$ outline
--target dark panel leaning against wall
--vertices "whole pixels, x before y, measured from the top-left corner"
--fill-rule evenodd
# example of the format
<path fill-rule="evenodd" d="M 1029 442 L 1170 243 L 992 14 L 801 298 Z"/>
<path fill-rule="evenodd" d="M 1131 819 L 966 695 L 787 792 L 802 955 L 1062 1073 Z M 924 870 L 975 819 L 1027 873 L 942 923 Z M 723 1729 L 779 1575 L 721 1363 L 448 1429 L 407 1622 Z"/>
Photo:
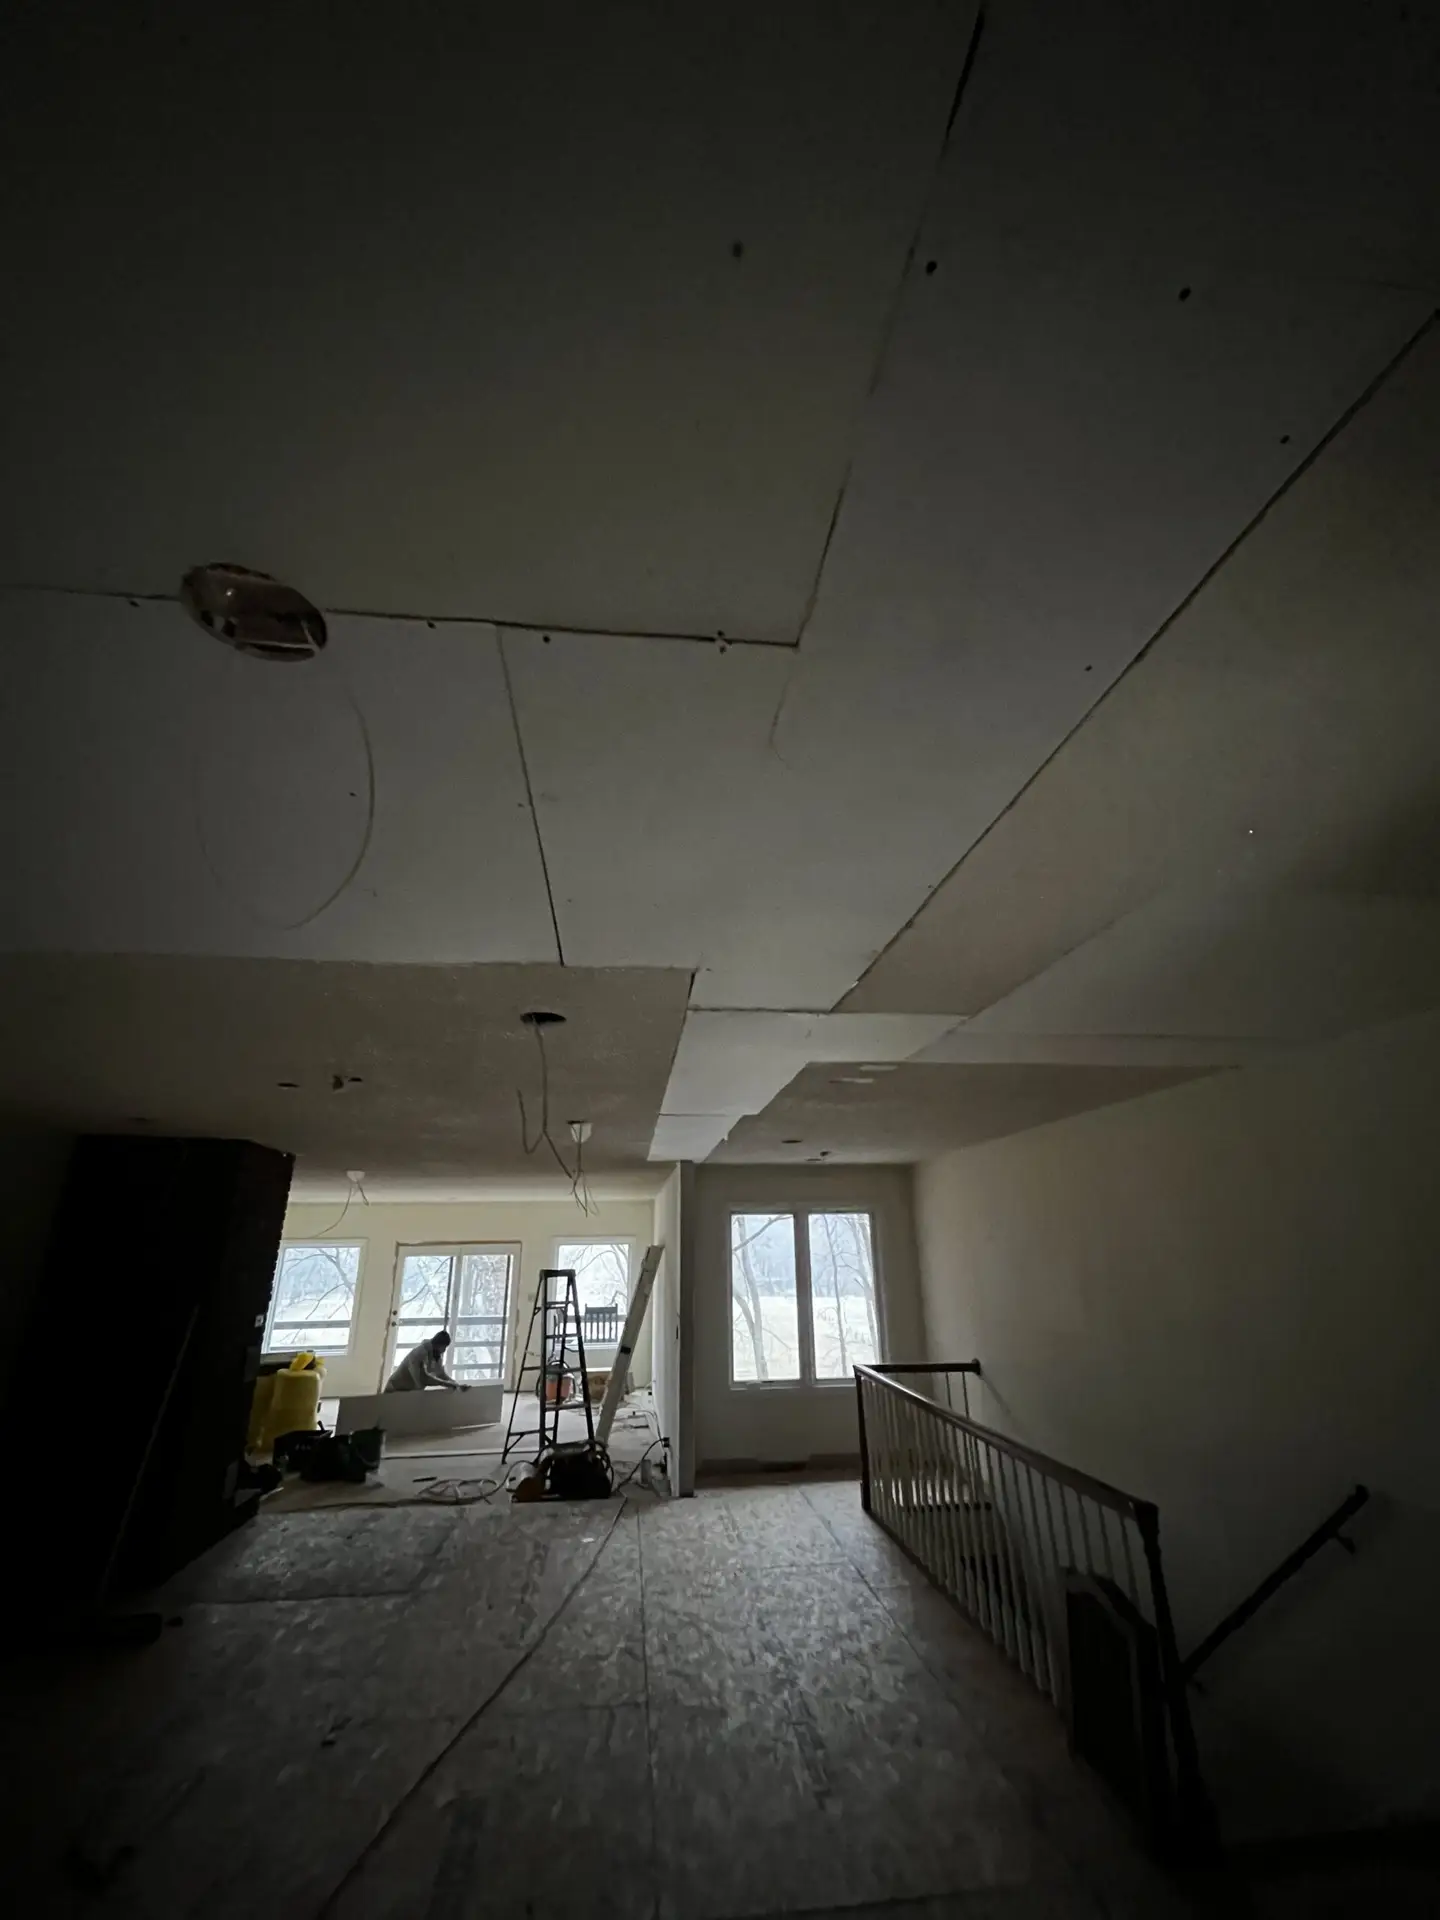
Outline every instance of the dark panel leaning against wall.
<path fill-rule="evenodd" d="M 75 1142 L 2 1412 L 9 1435 L 43 1451 L 43 1470 L 18 1476 L 9 1494 L 11 1525 L 26 1542 L 27 1578 L 5 1594 L 5 1612 L 36 1624 L 81 1626 L 123 1593 L 156 1584 L 254 1513 L 255 1498 L 237 1486 L 248 1413 L 293 1163 L 292 1156 L 242 1141 L 89 1136 Z"/>

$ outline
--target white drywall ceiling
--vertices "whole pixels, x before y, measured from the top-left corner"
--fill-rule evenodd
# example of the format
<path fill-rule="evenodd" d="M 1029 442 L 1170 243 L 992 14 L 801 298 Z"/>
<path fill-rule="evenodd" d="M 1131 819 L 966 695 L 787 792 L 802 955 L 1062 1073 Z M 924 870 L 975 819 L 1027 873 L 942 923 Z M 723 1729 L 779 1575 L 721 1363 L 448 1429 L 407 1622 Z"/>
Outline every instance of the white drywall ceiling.
<path fill-rule="evenodd" d="M 1425 886 L 1433 674 L 1435 412 L 1427 348 L 1417 349 L 1258 529 L 1288 528 L 1284 553 L 1252 571 L 1247 542 L 1129 675 L 1127 664 L 1424 321 L 1440 284 L 1433 11 L 1378 4 L 1331 22 L 1290 0 L 1223 14 L 993 0 L 939 169 L 934 169 L 974 10 L 936 4 L 492 9 L 355 19 L 342 41 L 269 2 L 192 26 L 27 14 L 49 51 L 37 70 L 16 40 L 9 337 L 23 369 L 5 445 L 27 476 L 0 532 L 0 572 L 73 586 L 169 588 L 190 562 L 226 556 L 283 572 L 326 603 L 502 616 L 519 746 L 493 628 L 337 619 L 320 668 L 268 669 L 229 659 L 171 609 L 31 594 L 0 601 L 9 692 L 0 757 L 16 823 L 0 894 L 10 947 L 446 963 L 546 961 L 695 969 L 694 1009 L 829 1011 L 975 842 L 980 845 L 844 1008 L 925 1016 L 924 1047 L 1088 1050 L 1082 1065 L 1202 1065 L 1296 1030 L 1284 1003 L 1304 937 L 1226 932 L 1223 965 L 1181 950 L 1214 924 L 1153 923 L 1145 904 L 1170 885 L 1298 894 Z M 681 1067 L 650 1151 L 697 1156 L 775 1083 L 755 1026 Z M 1340 989 L 1312 972 L 1294 1007 L 1344 1019 L 1389 1002 L 1370 949 Z M 345 875 L 363 837 L 364 746 L 350 692 L 375 744 L 375 832 L 352 884 L 308 925 L 295 927 Z M 1116 924 L 1117 944 L 1060 969 L 1034 1003 L 949 1031 Z M 677 629 L 726 635 L 713 646 L 637 637 Z M 814 613 L 796 639 L 842 487 Z M 1109 965 L 1127 968 L 1126 1004 L 1103 998 Z M 827 1040 L 779 1047 L 793 1073 Z"/>
<path fill-rule="evenodd" d="M 980 1014 L 964 1030 L 967 1035 L 1198 1036 L 1222 1043 L 1235 1036 L 1294 1041 L 1315 1040 L 1420 1011 L 1440 999 L 1440 900 L 1262 892 L 1238 887 L 1167 893 L 1116 923 Z"/>
<path fill-rule="evenodd" d="M 948 880 L 844 1004 L 854 1009 L 950 1007 L 1019 1025 L 1127 1031 L 1200 1032 L 1289 1035 L 1401 1010 L 1416 989 L 1412 960 L 1428 951 L 1428 913 L 1403 909 L 1440 893 L 1440 816 L 1433 720 L 1440 698 L 1435 608 L 1440 596 L 1440 468 L 1440 329 L 1432 329 L 1368 402 Z M 1123 997 L 1104 985 L 1112 965 L 1127 981 Z M 1228 957 L 1204 958 L 1216 939 Z"/>
<path fill-rule="evenodd" d="M 327 652 L 316 662 L 277 665 L 243 658 L 209 638 L 174 604 L 117 605 L 72 596 L 0 594 L 0 662 L 12 695 L 0 705 L 0 763 L 13 808 L 3 891 L 6 947 L 76 951 L 190 953 L 428 962 L 556 960 L 555 937 L 493 629 L 334 618 Z M 296 926 L 343 880 L 364 839 L 368 792 L 365 734 L 374 752 L 374 829 L 362 866 L 335 904 L 305 926 Z"/>
<path fill-rule="evenodd" d="M 903 1061 L 941 1038 L 952 1024 L 947 1016 L 815 1014 L 693 1010 L 688 1014 L 672 1067 L 650 1155 L 651 1159 L 706 1158 L 744 1116 L 760 1113 L 808 1062 L 862 1059 L 882 1063 Z"/>
<path fill-rule="evenodd" d="M 547 1028 L 551 1134 L 570 1173 L 576 1166 L 567 1120 L 591 1121 L 583 1163 L 597 1174 L 647 1174 L 646 1151 L 684 1012 L 688 976 L 659 970 L 598 971 L 548 966 L 396 966 L 186 957 L 49 954 L 0 957 L 0 1108 L 39 1115 L 58 1130 L 245 1137 L 297 1154 L 305 1181 L 331 1187 L 351 1169 L 364 1171 L 372 1199 L 390 1183 L 423 1179 L 445 1190 L 495 1178 L 540 1189 L 561 1171 L 539 1138 L 543 1101 L 539 1050 L 522 1013 L 538 1007 L 565 1015 L 565 1024 Z"/>
<path fill-rule="evenodd" d="M 866 1078 L 860 1065 L 806 1067 L 761 1114 L 744 1117 L 712 1157 L 720 1162 L 744 1164 L 906 1163 L 1066 1118 L 1078 1113 L 1163 1090 L 1209 1070 L 1192 1066 L 1006 1064 L 902 1065 L 890 1074 Z"/>
<path fill-rule="evenodd" d="M 1278 487 L 1425 320 L 1431 296 L 1336 271 L 1333 256 L 1296 258 L 1287 161 L 1280 177 L 1216 180 L 1206 151 L 1175 147 L 1172 114 L 1195 117 L 1248 47 L 1244 23 L 1183 30 L 1183 58 L 1166 46 L 1164 22 L 1136 28 L 1122 55 L 1089 17 L 1017 7 L 988 22 L 905 286 L 888 355 L 865 415 L 814 618 L 798 657 L 758 661 L 736 648 L 717 658 L 630 641 L 598 650 L 517 638 L 510 650 L 567 955 L 591 964 L 629 964 L 660 939 L 667 962 L 698 967 L 694 1002 L 701 1007 L 829 1008 L 1143 647 Z M 1303 115 L 1293 135 L 1329 181 L 1328 129 Z M 1255 249 L 1271 240 L 1286 270 L 1262 270 Z M 1117 191 L 1122 153 L 1144 191 Z"/>
<path fill-rule="evenodd" d="M 723 631 L 792 643 L 810 590 L 884 319 L 941 137 L 974 8 L 919 0 L 860 6 L 816 0 L 678 7 L 665 0 L 347 9 L 345 15 L 264 0 L 240 10 L 32 9 L 10 31 L 6 358 L 26 371 L 9 398 L 3 455 L 27 479 L 23 507 L 0 522 L 0 578 L 165 591 L 193 562 L 232 557 L 286 576 L 325 605 L 635 631 Z"/>

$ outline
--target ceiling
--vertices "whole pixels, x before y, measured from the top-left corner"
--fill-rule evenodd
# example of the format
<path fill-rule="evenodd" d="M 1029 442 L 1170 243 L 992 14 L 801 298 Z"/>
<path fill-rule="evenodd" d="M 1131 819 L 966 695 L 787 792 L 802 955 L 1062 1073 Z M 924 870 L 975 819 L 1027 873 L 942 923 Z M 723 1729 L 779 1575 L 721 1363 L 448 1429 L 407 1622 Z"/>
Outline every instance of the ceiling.
<path fill-rule="evenodd" d="M 712 1158 L 742 1165 L 832 1160 L 862 1163 L 911 1162 L 1178 1085 L 1207 1071 L 1205 1067 L 1059 1064 L 906 1064 L 878 1074 L 859 1063 L 809 1065 L 761 1113 L 742 1118 Z"/>
<path fill-rule="evenodd" d="M 598 1176 L 644 1170 L 656 1112 L 685 1017 L 688 975 L 640 970 L 599 971 L 549 966 L 430 967 L 138 956 L 13 956 L 0 959 L 0 1043 L 7 1107 L 81 1130 L 241 1136 L 296 1153 L 307 1191 L 330 1192 L 351 1170 L 364 1173 L 371 1198 L 406 1196 L 416 1182 L 437 1197 L 497 1182 L 555 1183 L 560 1165 L 539 1138 L 544 1108 L 540 1050 L 521 1014 L 541 1008 L 565 1018 L 544 1030 L 551 1135 L 572 1175 L 577 1165 L 568 1120 L 590 1120 L 583 1167 Z"/>
<path fill-rule="evenodd" d="M 1116 0 L 1073 11 L 1026 1 L 822 0 L 787 5 L 356 9 L 339 44 L 308 13 L 270 1 L 235 18 L 28 14 L 6 27 L 15 98 L 5 179 L 6 349 L 25 370 L 0 438 L 27 484 L 0 525 L 0 773 L 10 797 L 0 941 L 30 1009 L 0 1100 L 62 1120 L 107 1113 L 183 1033 L 239 1024 L 283 1052 L 302 979 L 344 978 L 349 1040 L 403 1060 L 373 1134 L 296 1133 L 305 1174 L 328 1180 L 356 1152 L 408 1180 L 511 1179 L 521 980 L 576 981 L 570 1060 L 617 1174 L 652 1159 L 778 1151 L 794 1102 L 848 1061 L 898 1070 L 811 1103 L 816 1152 L 908 1159 L 981 1126 L 1040 1123 L 1152 1075 L 1224 1067 L 1432 1002 L 1440 975 L 1439 805 L 1428 720 L 1438 705 L 1440 156 L 1431 137 L 1440 18 L 1379 3 L 1324 23 L 1299 0 L 1187 16 Z M 220 557 L 275 571 L 327 608 L 331 642 L 319 662 L 282 670 L 225 653 L 169 599 L 185 566 Z M 255 1106 L 248 1049 L 206 1038 L 208 1071 L 174 1096 L 189 1125 L 295 1131 L 291 1107 Z M 136 994 L 146 1010 L 130 1036 L 106 1037 Z M 453 1043 L 496 1067 L 465 1080 Z"/>

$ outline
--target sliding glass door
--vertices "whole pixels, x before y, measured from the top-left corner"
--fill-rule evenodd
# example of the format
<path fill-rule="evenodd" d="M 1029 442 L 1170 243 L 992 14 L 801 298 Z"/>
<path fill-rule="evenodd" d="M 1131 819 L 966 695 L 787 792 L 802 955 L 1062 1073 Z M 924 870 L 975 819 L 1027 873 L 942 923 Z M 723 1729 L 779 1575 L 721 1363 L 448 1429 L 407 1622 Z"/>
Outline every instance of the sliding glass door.
<path fill-rule="evenodd" d="M 446 1368 L 456 1380 L 503 1382 L 506 1376 L 512 1284 L 520 1248 L 510 1245 L 482 1244 L 474 1245 L 401 1247 L 398 1254 L 387 1375 L 417 1343 L 444 1329 L 453 1342 L 445 1357 Z"/>

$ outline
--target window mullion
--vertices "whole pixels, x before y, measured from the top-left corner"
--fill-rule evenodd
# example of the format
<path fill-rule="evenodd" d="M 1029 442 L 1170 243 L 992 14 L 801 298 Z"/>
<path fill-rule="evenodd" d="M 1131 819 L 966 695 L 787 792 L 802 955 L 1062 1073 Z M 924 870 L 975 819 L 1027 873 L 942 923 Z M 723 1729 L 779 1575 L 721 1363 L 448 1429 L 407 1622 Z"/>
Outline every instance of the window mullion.
<path fill-rule="evenodd" d="M 809 1386 L 815 1384 L 814 1328 L 811 1295 L 811 1273 L 808 1230 L 809 1220 L 808 1209 L 795 1208 L 792 1215 L 795 1244 L 795 1262 L 797 1297 L 797 1326 L 802 1384 Z"/>

